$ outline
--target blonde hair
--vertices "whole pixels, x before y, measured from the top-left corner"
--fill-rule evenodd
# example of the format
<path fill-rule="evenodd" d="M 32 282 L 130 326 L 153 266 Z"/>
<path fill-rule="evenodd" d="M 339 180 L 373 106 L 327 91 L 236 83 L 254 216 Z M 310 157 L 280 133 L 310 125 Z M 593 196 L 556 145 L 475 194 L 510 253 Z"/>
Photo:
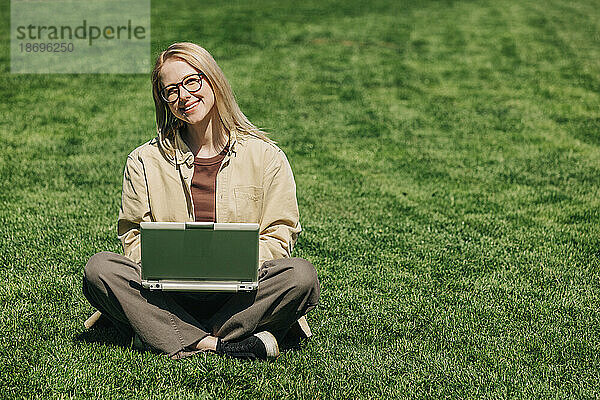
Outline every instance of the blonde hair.
<path fill-rule="evenodd" d="M 266 133 L 252 124 L 239 108 L 232 90 L 226 78 L 214 59 L 208 51 L 196 44 L 187 42 L 180 42 L 171 45 L 158 55 L 151 77 L 156 114 L 156 121 L 159 140 L 161 145 L 170 151 L 174 150 L 173 143 L 178 130 L 185 126 L 185 122 L 177 118 L 171 111 L 167 103 L 162 100 L 160 93 L 162 84 L 160 77 L 161 70 L 165 62 L 170 59 L 181 59 L 185 61 L 197 70 L 203 73 L 210 83 L 215 95 L 215 102 L 220 119 L 226 129 L 230 132 L 236 131 L 241 139 L 246 135 L 256 136 L 266 141 L 271 142 Z"/>

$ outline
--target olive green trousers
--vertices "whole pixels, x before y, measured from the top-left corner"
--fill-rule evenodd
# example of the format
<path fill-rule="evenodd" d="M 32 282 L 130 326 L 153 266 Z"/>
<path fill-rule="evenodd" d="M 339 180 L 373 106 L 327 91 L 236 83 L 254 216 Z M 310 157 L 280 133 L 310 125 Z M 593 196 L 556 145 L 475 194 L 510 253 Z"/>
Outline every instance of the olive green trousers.
<path fill-rule="evenodd" d="M 123 255 L 110 252 L 101 252 L 91 257 L 84 270 L 83 293 L 90 303 L 110 319 L 121 332 L 130 336 L 135 332 L 144 343 L 157 350 L 173 356 L 183 350 L 189 350 L 200 340 L 208 335 L 213 335 L 225 341 L 236 341 L 259 331 L 268 330 L 280 341 L 296 321 L 317 305 L 320 291 L 319 283 L 314 266 L 302 258 L 286 258 L 267 261 L 259 268 L 259 286 L 257 291 L 234 293 L 192 293 L 151 291 L 141 287 L 141 267 Z"/>

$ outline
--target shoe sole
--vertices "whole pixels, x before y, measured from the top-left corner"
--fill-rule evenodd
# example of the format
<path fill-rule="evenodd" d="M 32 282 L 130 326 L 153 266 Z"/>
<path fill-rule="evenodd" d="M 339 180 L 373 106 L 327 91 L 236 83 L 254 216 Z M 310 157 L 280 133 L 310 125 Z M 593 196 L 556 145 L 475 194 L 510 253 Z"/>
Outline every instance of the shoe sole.
<path fill-rule="evenodd" d="M 312 333 L 305 316 L 303 316 L 297 320 L 297 322 L 304 338 L 309 339 L 312 335 Z"/>
<path fill-rule="evenodd" d="M 276 339 L 270 332 L 266 331 L 262 331 L 253 335 L 257 337 L 262 341 L 265 346 L 266 351 L 267 359 L 274 359 L 278 357 L 280 353 L 278 344 Z"/>

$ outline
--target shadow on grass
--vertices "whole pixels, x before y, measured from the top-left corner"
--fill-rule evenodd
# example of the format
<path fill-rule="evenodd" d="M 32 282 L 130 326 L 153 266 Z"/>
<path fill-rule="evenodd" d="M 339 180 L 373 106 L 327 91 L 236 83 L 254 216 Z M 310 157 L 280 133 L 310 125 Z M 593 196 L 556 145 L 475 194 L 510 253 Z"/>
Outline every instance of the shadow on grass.
<path fill-rule="evenodd" d="M 131 336 L 126 336 L 121 332 L 109 321 L 103 318 L 101 318 L 93 327 L 82 332 L 74 336 L 74 340 L 89 343 L 105 344 L 118 346 L 124 348 L 131 348 Z"/>

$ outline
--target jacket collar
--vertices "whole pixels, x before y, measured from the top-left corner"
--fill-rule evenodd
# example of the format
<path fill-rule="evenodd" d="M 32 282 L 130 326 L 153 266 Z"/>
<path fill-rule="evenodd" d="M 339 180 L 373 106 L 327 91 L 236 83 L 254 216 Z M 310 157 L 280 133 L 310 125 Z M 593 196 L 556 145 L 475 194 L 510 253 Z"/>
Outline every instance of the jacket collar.
<path fill-rule="evenodd" d="M 194 155 L 189 148 L 185 142 L 181 137 L 178 131 L 175 136 L 174 144 L 175 144 L 175 160 L 176 165 L 186 164 L 188 168 L 193 167 Z M 235 153 L 235 147 L 238 141 L 238 135 L 235 130 L 230 131 L 230 132 L 228 157 L 233 153 Z"/>

